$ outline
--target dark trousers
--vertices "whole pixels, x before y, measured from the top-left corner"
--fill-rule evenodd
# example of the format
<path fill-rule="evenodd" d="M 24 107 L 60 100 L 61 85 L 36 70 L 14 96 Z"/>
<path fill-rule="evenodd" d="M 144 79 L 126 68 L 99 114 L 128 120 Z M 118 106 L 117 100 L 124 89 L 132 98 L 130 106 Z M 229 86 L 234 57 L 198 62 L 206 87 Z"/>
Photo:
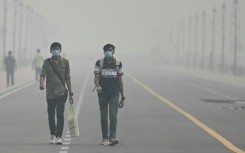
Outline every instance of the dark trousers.
<path fill-rule="evenodd" d="M 11 85 L 10 84 L 10 78 L 11 80 L 12 87 L 14 84 L 14 71 L 7 71 L 7 86 Z"/>
<path fill-rule="evenodd" d="M 117 96 L 115 97 L 99 97 L 100 114 L 101 120 L 101 125 L 102 135 L 103 139 L 114 138 L 116 137 L 117 121 L 117 115 L 119 103 L 119 97 Z M 108 115 L 108 106 L 109 108 L 109 118 Z M 108 122 L 108 118 L 110 119 L 110 123 Z"/>
<path fill-rule="evenodd" d="M 35 68 L 35 76 L 37 82 L 39 80 L 42 69 L 40 68 Z"/>
<path fill-rule="evenodd" d="M 48 115 L 49 123 L 50 133 L 51 135 L 55 135 L 56 137 L 60 137 L 61 139 L 62 135 L 64 126 L 64 116 L 65 104 L 67 97 L 67 95 L 63 95 L 55 99 L 47 99 L 48 109 Z M 56 114 L 57 119 L 57 123 L 56 125 L 55 118 L 55 112 Z"/>

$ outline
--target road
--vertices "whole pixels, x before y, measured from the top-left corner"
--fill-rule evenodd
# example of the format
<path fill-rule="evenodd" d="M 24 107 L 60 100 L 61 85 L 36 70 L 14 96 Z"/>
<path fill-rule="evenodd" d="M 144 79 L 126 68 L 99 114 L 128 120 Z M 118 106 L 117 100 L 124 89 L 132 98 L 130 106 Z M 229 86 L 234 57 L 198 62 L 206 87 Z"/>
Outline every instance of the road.
<path fill-rule="evenodd" d="M 222 153 L 243 152 L 245 149 L 245 125 L 244 110 L 240 109 L 243 104 L 233 103 L 236 101 L 241 101 L 245 100 L 244 88 L 194 77 L 176 72 L 169 69 L 160 64 L 156 64 L 150 60 L 145 59 L 139 60 L 135 57 L 122 57 L 125 74 L 124 81 L 126 99 L 124 108 L 119 110 L 118 117 L 118 131 L 117 136 L 120 140 L 120 144 L 114 147 L 108 146 L 100 146 L 99 143 L 101 139 L 99 111 L 96 93 L 92 93 L 93 87 L 93 69 L 97 56 L 85 57 L 83 56 L 78 59 L 71 60 L 72 78 L 72 83 L 77 107 L 80 132 L 80 137 L 73 138 L 69 138 L 67 134 L 67 123 L 66 121 L 63 137 L 65 145 L 49 145 L 48 142 L 49 137 L 45 95 L 43 91 L 38 90 L 38 83 L 31 84 L 23 89 L 0 99 L 0 153 Z M 69 103 L 66 103 L 66 109 L 69 109 Z"/>

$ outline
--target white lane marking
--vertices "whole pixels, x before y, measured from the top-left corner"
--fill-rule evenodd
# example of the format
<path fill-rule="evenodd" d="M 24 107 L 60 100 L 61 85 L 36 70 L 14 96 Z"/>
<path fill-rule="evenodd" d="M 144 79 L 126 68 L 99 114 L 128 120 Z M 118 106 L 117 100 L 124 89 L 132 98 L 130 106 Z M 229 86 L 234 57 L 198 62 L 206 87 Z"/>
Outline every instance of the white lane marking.
<path fill-rule="evenodd" d="M 63 142 L 63 145 L 70 145 L 72 143 L 68 142 Z"/>
<path fill-rule="evenodd" d="M 25 88 L 34 84 L 35 82 L 36 81 L 32 81 L 24 85 L 20 85 L 20 87 L 16 87 L 16 88 L 0 96 L 0 100 L 1 99 L 12 94 Z"/>
<path fill-rule="evenodd" d="M 137 84 L 143 88 L 153 96 L 157 98 L 165 104 L 169 106 L 171 108 L 175 110 L 179 113 L 184 116 L 188 119 L 194 123 L 209 134 L 210 135 L 219 141 L 219 142 L 232 151 L 236 153 L 245 153 L 244 151 L 232 144 L 233 143 L 229 141 L 225 138 L 212 129 L 210 128 L 199 120 L 187 112 L 183 110 L 172 102 L 165 98 L 160 95 L 153 90 L 145 84 L 136 79 L 134 76 L 129 75 L 130 78 Z"/>
<path fill-rule="evenodd" d="M 64 141 L 71 141 L 71 138 L 65 138 Z"/>
<path fill-rule="evenodd" d="M 84 92 L 85 94 L 85 89 L 88 83 L 89 78 L 91 73 L 90 74 L 91 70 L 92 69 L 88 69 L 87 76 L 86 77 L 83 85 L 80 93 L 78 102 L 76 106 L 76 111 L 75 109 L 76 113 L 76 117 L 77 116 L 79 115 L 81 106 L 83 102 Z"/>
<path fill-rule="evenodd" d="M 216 95 L 230 99 L 234 100 L 238 100 L 239 99 L 229 96 L 226 95 L 212 90 L 202 87 L 189 83 L 183 81 L 178 79 L 172 79 L 186 85 L 192 87 L 193 88 L 200 89 L 213 94 Z"/>
<path fill-rule="evenodd" d="M 82 86 L 81 91 L 80 93 L 78 102 L 75 108 L 76 116 L 78 116 L 80 112 L 80 108 L 82 104 L 85 91 L 86 86 L 87 86 L 91 70 L 92 69 L 88 69 L 87 75 L 83 85 Z M 66 137 L 68 137 L 63 140 L 67 142 L 62 143 L 65 145 L 69 145 L 71 144 L 70 141 L 71 141 L 70 132 L 68 128 L 66 136 Z M 58 153 L 68 153 L 68 151 L 61 151 Z M 65 147 L 61 147 L 60 151 L 61 150 L 65 150 L 64 149 L 61 149 Z M 68 149 L 65 149 L 68 150 L 69 150 L 69 146 Z"/>
<path fill-rule="evenodd" d="M 64 137 L 70 138 L 71 137 L 70 134 L 66 134 L 66 136 Z"/>
<path fill-rule="evenodd" d="M 236 101 L 238 102 L 234 102 L 237 104 L 245 104 L 245 101 Z"/>
<path fill-rule="evenodd" d="M 61 147 L 61 150 L 69 150 L 69 147 Z"/>

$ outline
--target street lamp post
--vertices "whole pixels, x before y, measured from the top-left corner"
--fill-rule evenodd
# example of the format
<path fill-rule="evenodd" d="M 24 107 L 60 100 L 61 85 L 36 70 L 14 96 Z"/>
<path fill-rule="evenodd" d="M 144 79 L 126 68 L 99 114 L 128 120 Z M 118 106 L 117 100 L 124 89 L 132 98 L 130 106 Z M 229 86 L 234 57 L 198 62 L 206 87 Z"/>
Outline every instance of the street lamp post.
<path fill-rule="evenodd" d="M 36 12 L 35 26 L 35 39 L 34 37 L 35 41 L 35 46 L 36 48 L 40 48 L 41 47 L 40 42 L 41 44 L 40 33 L 42 32 L 40 32 L 42 28 L 41 26 L 42 22 L 41 24 L 41 18 L 39 14 L 37 13 Z"/>
<path fill-rule="evenodd" d="M 212 23 L 213 21 L 212 26 L 212 46 L 210 54 L 210 70 L 212 71 L 213 70 L 214 60 L 214 56 L 215 42 L 215 33 L 216 19 L 216 8 L 213 8 L 212 12 L 213 14 L 213 19 Z"/>
<path fill-rule="evenodd" d="M 184 59 L 185 52 L 185 21 L 183 18 L 182 23 L 182 44 L 181 48 L 182 52 L 182 60 L 184 64 L 185 58 Z"/>
<path fill-rule="evenodd" d="M 7 0 L 2 1 L 4 2 L 4 9 L 3 16 L 4 14 L 3 23 L 3 55 L 2 59 L 4 60 L 4 59 L 6 55 L 6 50 L 7 36 L 7 8 L 8 10 L 7 5 Z"/>
<path fill-rule="evenodd" d="M 31 12 L 30 17 L 30 55 L 32 59 L 33 55 L 34 52 L 33 51 L 33 41 L 34 43 L 33 38 L 35 37 L 33 37 L 34 23 L 34 10 L 32 9 L 30 9 L 30 14 Z"/>
<path fill-rule="evenodd" d="M 28 40 L 29 32 L 29 15 L 30 17 L 29 10 L 29 6 L 27 6 L 26 8 L 25 17 L 26 15 L 25 19 L 26 17 L 26 22 L 25 27 L 26 25 L 25 29 L 26 27 L 25 34 L 25 48 L 24 53 L 25 61 L 28 60 L 28 51 L 29 47 L 28 49 L 29 38 Z"/>
<path fill-rule="evenodd" d="M 16 27 L 17 13 L 17 1 L 19 0 L 14 0 L 14 14 L 13 29 L 13 43 L 12 41 L 13 45 L 12 43 L 13 46 L 12 51 L 14 56 L 15 56 L 16 48 Z"/>
<path fill-rule="evenodd" d="M 188 39 L 189 37 L 188 46 L 188 50 L 186 54 L 187 64 L 188 66 L 190 62 L 191 45 L 191 41 L 192 37 L 191 36 L 192 22 L 192 17 L 190 17 L 189 20 L 189 30 Z"/>
<path fill-rule="evenodd" d="M 37 41 L 38 31 L 38 24 L 39 26 L 38 21 L 38 14 L 35 10 L 33 13 L 34 18 L 33 21 L 34 19 L 33 24 L 33 39 L 32 37 L 33 41 L 33 45 L 34 49 L 37 49 L 38 47 L 38 43 L 37 45 L 38 39 Z"/>
<path fill-rule="evenodd" d="M 198 48 L 197 50 L 198 40 L 198 14 L 196 14 L 195 17 L 195 39 L 194 54 L 194 67 L 198 66 L 197 65 L 197 61 L 199 60 L 197 60 L 198 56 L 197 57 L 198 51 L 197 53 Z"/>
<path fill-rule="evenodd" d="M 222 50 L 221 63 L 221 67 L 220 67 L 222 72 L 224 72 L 225 57 L 225 16 L 226 8 L 225 3 L 223 3 L 222 8 Z"/>
<path fill-rule="evenodd" d="M 205 60 L 205 50 L 206 36 L 206 13 L 207 12 L 203 11 L 203 19 L 202 30 L 203 34 L 201 35 L 203 35 L 202 40 L 202 59 L 201 66 L 204 70 Z"/>
<path fill-rule="evenodd" d="M 18 55 L 19 53 L 19 65 L 23 64 L 22 63 L 22 31 L 23 29 L 22 28 L 23 24 L 22 26 L 23 22 L 23 4 L 21 1 L 19 4 L 19 14 L 20 12 L 19 16 L 20 14 L 19 21 L 19 44 L 18 48 L 19 52 Z"/>
<path fill-rule="evenodd" d="M 233 73 L 236 74 L 237 74 L 237 16 L 238 4 L 238 0 L 234 0 L 234 53 L 233 68 Z"/>
<path fill-rule="evenodd" d="M 176 32 L 177 40 L 176 39 L 177 43 L 176 41 L 176 46 L 177 56 L 176 54 L 177 58 L 176 56 L 177 61 L 176 63 L 180 64 L 178 62 L 180 62 L 180 26 L 181 28 L 180 23 L 182 22 L 178 21 L 177 24 L 176 28 Z"/>
<path fill-rule="evenodd" d="M 40 19 L 40 20 L 42 24 L 41 25 L 41 34 L 40 32 L 41 36 L 40 34 L 41 44 L 40 43 L 41 47 L 42 49 L 45 45 L 45 41 L 46 37 L 45 39 L 46 31 L 46 20 L 42 15 Z"/>

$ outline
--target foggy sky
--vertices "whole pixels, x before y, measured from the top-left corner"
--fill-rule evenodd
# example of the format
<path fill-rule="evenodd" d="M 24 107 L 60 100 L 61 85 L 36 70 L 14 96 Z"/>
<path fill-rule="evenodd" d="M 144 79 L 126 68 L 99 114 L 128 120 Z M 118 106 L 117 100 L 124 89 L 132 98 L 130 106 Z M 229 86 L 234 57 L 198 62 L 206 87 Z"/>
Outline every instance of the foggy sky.
<path fill-rule="evenodd" d="M 109 42 L 116 45 L 120 51 L 129 53 L 132 52 L 137 53 L 146 52 L 150 50 L 160 36 L 156 34 L 159 33 L 165 24 L 168 24 L 176 21 L 182 18 L 188 19 L 189 16 L 193 16 L 197 13 L 201 13 L 205 10 L 210 12 L 214 6 L 220 7 L 224 1 L 228 4 L 233 2 L 230 0 L 40 0 L 24 0 L 25 5 L 29 5 L 55 25 L 61 34 L 55 41 L 61 41 L 64 45 L 64 49 L 80 52 L 97 52 L 104 44 Z"/>

